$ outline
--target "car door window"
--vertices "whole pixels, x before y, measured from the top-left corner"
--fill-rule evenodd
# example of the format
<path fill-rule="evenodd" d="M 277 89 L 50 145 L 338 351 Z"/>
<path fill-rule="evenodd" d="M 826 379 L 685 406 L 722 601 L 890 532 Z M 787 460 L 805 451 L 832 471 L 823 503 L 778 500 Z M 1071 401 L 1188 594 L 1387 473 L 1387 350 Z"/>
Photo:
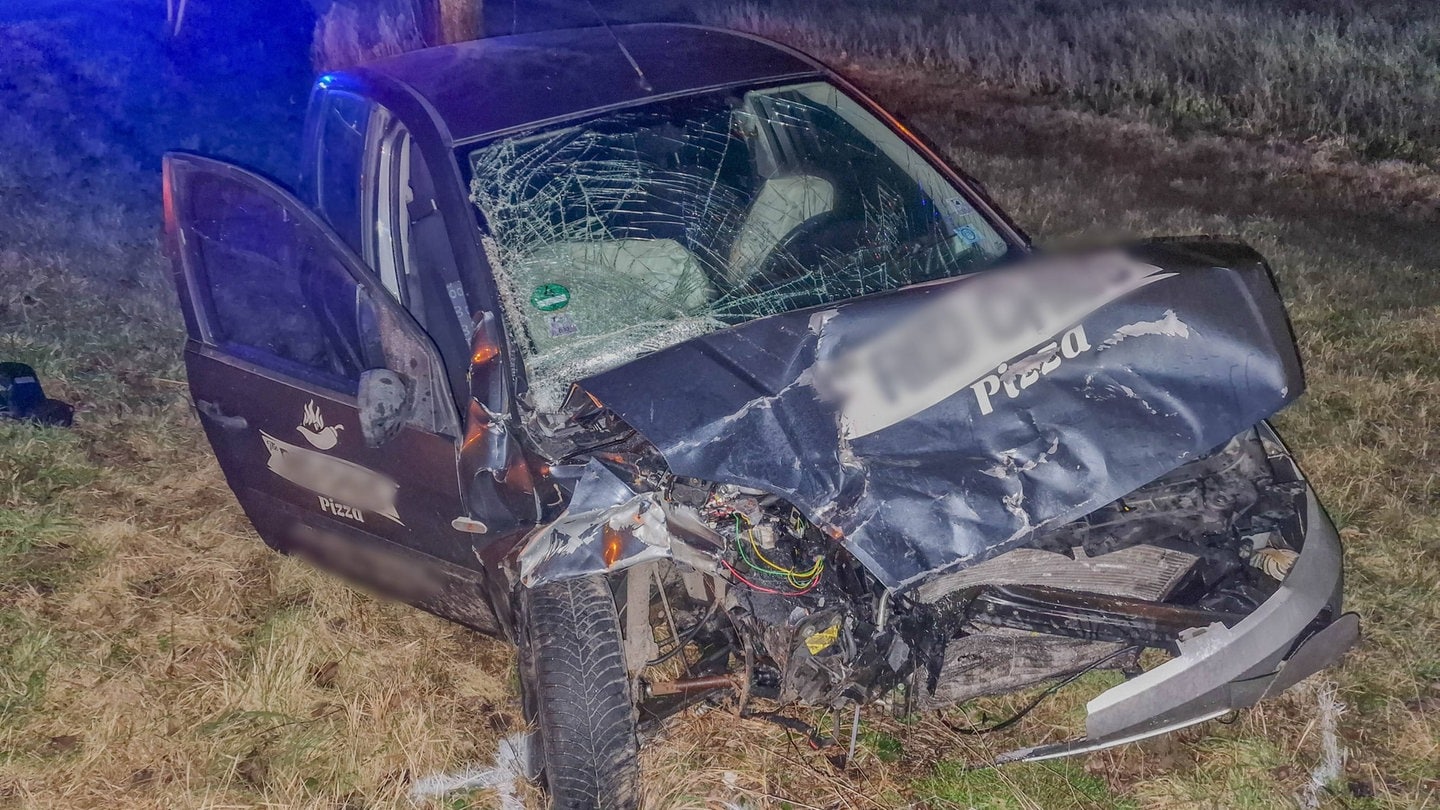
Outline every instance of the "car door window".
<path fill-rule="evenodd" d="M 338 392 L 354 394 L 362 371 L 384 367 L 403 374 L 412 384 L 411 425 L 432 432 L 458 435 L 458 424 L 444 371 L 421 330 L 361 271 L 359 261 L 283 190 L 256 177 L 187 155 L 184 160 L 172 159 L 173 171 L 185 172 L 183 198 L 168 203 L 183 207 L 184 230 L 178 243 L 190 280 L 189 286 L 205 342 L 248 361 Z"/>
<path fill-rule="evenodd" d="M 327 93 L 321 109 L 315 184 L 317 211 L 350 247 L 363 255 L 361 238 L 364 204 L 366 148 L 375 104 L 363 98 L 346 92 L 332 91 Z"/>
<path fill-rule="evenodd" d="M 408 233 L 402 213 L 414 197 L 409 185 L 407 158 L 408 140 L 398 122 L 383 114 L 372 131 L 377 130 L 370 152 L 374 166 L 375 190 L 369 199 L 367 219 L 373 222 L 364 254 L 368 264 L 375 270 L 383 286 L 408 309 L 410 297 L 404 275 L 403 258 L 407 249 Z"/>
<path fill-rule="evenodd" d="M 198 280 L 210 340 L 251 360 L 312 379 L 331 388 L 352 392 L 362 370 L 383 364 L 374 309 L 353 278 L 331 254 L 316 249 L 311 237 L 285 209 L 267 204 L 257 191 L 218 175 L 196 176 L 190 199 L 195 241 L 190 247 L 198 253 Z"/>

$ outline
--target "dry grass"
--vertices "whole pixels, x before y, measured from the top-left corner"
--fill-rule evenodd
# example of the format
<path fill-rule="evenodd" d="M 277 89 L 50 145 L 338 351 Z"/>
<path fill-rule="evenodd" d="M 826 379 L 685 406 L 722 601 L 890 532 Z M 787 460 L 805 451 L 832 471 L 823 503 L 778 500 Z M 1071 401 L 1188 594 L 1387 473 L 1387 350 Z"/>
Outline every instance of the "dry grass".
<path fill-rule="evenodd" d="M 59 807 L 131 806 L 140 807 L 237 806 L 331 807 L 353 798 L 367 806 L 395 805 L 415 777 L 490 755 L 500 734 L 516 725 L 508 681 L 508 648 L 407 609 L 374 600 L 258 545 L 208 453 L 177 379 L 178 326 L 154 258 L 143 278 L 155 282 L 121 296 L 11 253 L 5 256 L 0 278 L 10 292 L 0 353 L 45 367 L 53 394 L 82 404 L 75 431 L 1 427 L 0 489 L 6 518 L 0 525 L 0 805 Z M 21 329 L 10 329 L 16 301 L 29 303 Z"/>
<path fill-rule="evenodd" d="M 1138 115 L 1176 129 L 1332 141 L 1358 156 L 1434 161 L 1440 157 L 1440 133 L 1433 124 L 1440 110 L 1440 17 L 1434 4 L 1407 0 L 1285 0 L 971 0 L 961 3 L 933 0 L 875 3 L 864 0 L 716 0 L 706 5 L 706 16 L 720 23 L 773 36 L 808 48 L 907 65 L 919 71 L 963 71 L 970 81 L 1019 90 L 1090 111 Z"/>
<path fill-rule="evenodd" d="M 0 356 L 33 363 L 56 395 L 81 406 L 74 431 L 0 425 L 0 807 L 402 807 L 415 778 L 490 760 L 499 737 L 517 726 L 512 654 L 507 648 L 403 607 L 382 603 L 266 550 L 250 532 L 212 462 L 181 385 L 180 328 L 152 231 L 118 189 L 155 180 L 134 166 L 101 181 L 117 189 L 87 196 L 61 153 L 40 153 L 28 166 L 0 168 Z M 1360 167 L 1218 139 L 1175 140 L 1152 125 L 1113 122 L 978 90 L 963 81 L 870 63 L 851 68 L 989 186 L 1001 202 L 1045 242 L 1130 234 L 1228 231 L 1253 241 L 1277 265 L 1306 355 L 1311 390 L 1281 424 L 1343 529 L 1349 559 L 1348 604 L 1362 614 L 1368 637 L 1333 676 L 1351 709 L 1340 722 L 1350 764 L 1325 803 L 1339 807 L 1423 807 L 1440 805 L 1440 544 L 1440 453 L 1434 408 L 1440 400 L 1440 261 L 1433 224 L 1435 177 L 1409 169 L 1398 191 L 1385 167 Z M 1313 695 L 1298 690 L 1222 724 L 1069 762 L 969 771 L 963 766 L 1016 746 L 1072 735 L 1083 717 L 1083 701 L 1113 675 L 1097 675 L 1066 691 L 1019 730 L 981 739 L 959 737 L 933 718 L 907 723 L 867 711 L 859 758 L 845 774 L 779 728 L 710 709 L 671 722 L 643 753 L 651 807 L 859 808 L 898 807 L 1287 807 L 1319 758 Z M 960 722 L 1002 715 L 1014 698 L 985 701 Z M 477 793 L 431 805 L 491 807 L 493 797 Z M 46 173 L 53 193 L 33 203 L 30 176 Z M 13 119 L 0 122 L 0 139 L 23 140 Z M 101 138 L 90 145 L 100 165 L 114 165 Z"/>
<path fill-rule="evenodd" d="M 350 67 L 432 45 L 469 41 L 476 38 L 481 30 L 481 0 L 428 0 L 422 5 L 410 4 L 363 3 L 355 5 L 337 1 L 315 21 L 310 58 L 316 72 L 321 73 Z M 416 18 L 416 11 L 423 13 L 421 19 Z M 425 12 L 434 19 L 424 19 Z"/>
<path fill-rule="evenodd" d="M 381 58 L 397 55 L 425 47 L 425 42 L 417 21 L 409 12 L 403 12 L 393 15 L 382 12 L 374 14 L 363 13 L 352 6 L 342 3 L 336 3 L 316 21 L 313 37 L 311 55 L 315 70 L 319 73 L 351 67 Z"/>

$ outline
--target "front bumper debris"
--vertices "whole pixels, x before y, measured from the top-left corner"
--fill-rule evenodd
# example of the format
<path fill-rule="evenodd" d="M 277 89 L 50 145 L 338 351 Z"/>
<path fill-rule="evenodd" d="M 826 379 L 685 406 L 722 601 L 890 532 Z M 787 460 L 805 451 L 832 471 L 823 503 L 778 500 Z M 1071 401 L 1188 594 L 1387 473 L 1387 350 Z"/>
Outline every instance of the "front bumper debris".
<path fill-rule="evenodd" d="M 1072 741 L 1017 750 L 1000 756 L 996 763 L 1044 760 L 1099 750 L 1177 730 L 1249 706 L 1286 689 L 1338 660 L 1360 635 L 1357 614 L 1340 614 L 1342 578 L 1341 551 L 1337 531 L 1308 486 L 1305 542 L 1298 559 L 1277 592 L 1250 615 L 1231 628 L 1218 623 L 1197 630 L 1179 642 L 1179 656 L 1096 697 L 1087 704 L 1086 736 Z M 1302 639 L 1322 612 L 1333 618 L 1328 625 Z"/>

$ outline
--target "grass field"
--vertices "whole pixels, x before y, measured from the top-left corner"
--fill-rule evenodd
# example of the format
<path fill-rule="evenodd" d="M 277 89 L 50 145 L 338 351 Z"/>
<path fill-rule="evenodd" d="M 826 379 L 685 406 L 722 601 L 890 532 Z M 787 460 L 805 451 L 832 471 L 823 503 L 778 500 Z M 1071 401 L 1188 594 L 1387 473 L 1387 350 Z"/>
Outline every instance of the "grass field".
<path fill-rule="evenodd" d="M 490 761 L 500 737 L 518 728 L 511 650 L 404 607 L 383 603 L 263 549 L 225 487 L 188 404 L 180 361 L 181 329 L 156 241 L 155 176 L 97 129 L 75 146 L 13 116 L 0 120 L 0 139 L 12 160 L 0 160 L 0 357 L 37 365 L 54 395 L 80 406 L 73 431 L 0 424 L 0 807 L 262 807 L 347 808 L 404 806 L 415 779 Z M 1348 554 L 1347 606 L 1362 613 L 1366 639 L 1328 679 L 1348 708 L 1338 721 L 1347 764 L 1316 800 L 1334 808 L 1440 807 L 1440 358 L 1440 239 L 1433 224 L 1440 184 L 1423 166 L 1350 162 L 1219 135 L 1177 131 L 1161 117 L 1106 115 L 1033 92 L 852 50 L 837 59 L 986 186 L 1039 241 L 1051 243 L 1141 234 L 1222 233 L 1241 235 L 1268 255 L 1280 275 L 1307 363 L 1310 393 L 1278 422 L 1341 527 Z M 1164 739 L 1070 761 L 988 770 L 965 768 L 1001 750 L 1074 733 L 1087 698 L 1110 676 L 1096 676 L 1068 689 L 1021 728 L 989 738 L 960 738 L 932 718 L 906 723 L 868 712 L 859 761 L 843 774 L 775 728 L 710 710 L 674 720 L 644 754 L 650 807 L 818 808 L 1293 807 L 1323 753 L 1314 684 L 1238 716 L 1233 724 L 1210 723 Z M 426 801 L 430 807 L 493 807 L 495 796 L 479 791 Z M 971 720 L 1012 704 L 1000 699 L 967 709 Z"/>
<path fill-rule="evenodd" d="M 919 73 L 962 71 L 968 82 L 1022 91 L 1052 102 L 1099 113 L 1136 115 L 1180 132 L 1223 132 L 1251 137 L 1311 141 L 1344 158 L 1397 158 L 1436 163 L 1440 148 L 1440 5 L 1410 0 L 1090 0 L 909 0 L 899 4 L 852 0 L 720 0 L 705 13 L 715 23 L 768 34 L 810 49 L 912 66 Z"/>

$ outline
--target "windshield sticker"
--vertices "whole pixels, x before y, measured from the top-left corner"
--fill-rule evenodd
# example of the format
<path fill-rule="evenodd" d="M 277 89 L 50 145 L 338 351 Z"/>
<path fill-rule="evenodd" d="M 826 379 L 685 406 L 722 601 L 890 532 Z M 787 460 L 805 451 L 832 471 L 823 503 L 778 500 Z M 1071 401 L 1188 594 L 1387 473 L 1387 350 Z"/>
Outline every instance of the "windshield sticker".
<path fill-rule="evenodd" d="M 402 525 L 396 506 L 398 484 L 387 476 L 349 461 L 287 443 L 261 431 L 261 437 L 268 453 L 267 466 L 272 472 L 284 479 L 322 497 L 321 508 L 326 508 L 326 498 L 333 505 L 349 505 L 356 509 L 373 512 Z M 335 510 L 325 509 L 333 514 Z"/>
<path fill-rule="evenodd" d="M 578 333 L 579 329 L 573 317 L 568 313 L 551 314 L 547 318 L 548 333 L 550 337 L 562 337 Z"/>
<path fill-rule="evenodd" d="M 955 229 L 955 234 L 968 245 L 976 245 L 981 241 L 981 237 L 974 227 L 969 225 L 965 225 Z"/>
<path fill-rule="evenodd" d="M 531 304 L 537 309 L 546 312 L 562 309 L 570 303 L 570 292 L 565 286 L 557 284 L 543 284 L 536 287 L 532 293 L 530 300 Z"/>
<path fill-rule="evenodd" d="M 313 398 L 304 408 L 301 424 L 297 427 L 297 431 L 314 447 L 320 450 L 329 450 L 335 447 L 338 441 L 338 432 L 343 429 L 343 425 L 333 425 L 327 426 Z"/>

